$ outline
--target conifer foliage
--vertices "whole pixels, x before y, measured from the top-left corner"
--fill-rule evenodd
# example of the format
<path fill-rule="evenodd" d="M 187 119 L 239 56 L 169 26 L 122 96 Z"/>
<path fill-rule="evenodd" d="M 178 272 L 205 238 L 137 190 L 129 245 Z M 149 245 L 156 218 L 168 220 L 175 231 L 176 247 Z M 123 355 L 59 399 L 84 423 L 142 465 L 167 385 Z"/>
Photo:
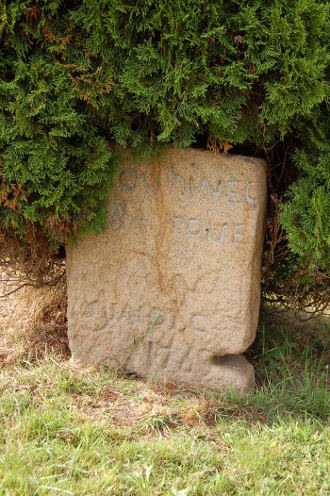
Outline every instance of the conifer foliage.
<path fill-rule="evenodd" d="M 296 300 L 307 302 L 313 295 L 325 304 L 329 265 L 329 237 L 330 197 L 328 90 L 327 79 L 329 59 L 329 8 L 327 2 L 316 0 L 136 0 L 0 0 L 0 231 L 29 245 L 42 238 L 52 250 L 69 235 L 87 229 L 99 230 L 106 225 L 105 201 L 118 166 L 111 145 L 115 143 L 146 151 L 167 142 L 186 147 L 193 144 L 207 146 L 215 151 L 243 152 L 266 157 L 269 165 L 269 217 L 265 249 L 264 292 L 279 297 L 283 303 L 289 293 L 297 296 L 297 286 L 304 288 Z"/>

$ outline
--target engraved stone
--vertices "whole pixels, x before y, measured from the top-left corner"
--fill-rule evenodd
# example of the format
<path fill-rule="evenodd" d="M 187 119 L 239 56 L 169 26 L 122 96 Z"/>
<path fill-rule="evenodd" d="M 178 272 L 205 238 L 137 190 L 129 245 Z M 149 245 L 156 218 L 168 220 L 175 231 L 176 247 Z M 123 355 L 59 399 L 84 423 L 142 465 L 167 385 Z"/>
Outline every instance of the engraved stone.
<path fill-rule="evenodd" d="M 258 320 L 260 293 L 260 274 L 266 206 L 266 169 L 264 160 L 250 157 L 214 155 L 210 152 L 194 149 L 177 150 L 168 146 L 155 159 L 135 161 L 127 151 L 122 151 L 123 165 L 109 200 L 109 228 L 100 235 L 90 235 L 67 247 L 68 309 L 69 336 L 73 359 L 82 364 L 103 364 L 157 380 L 219 389 L 231 385 L 242 389 L 251 387 L 255 381 L 253 368 L 242 355 L 254 339 Z"/>

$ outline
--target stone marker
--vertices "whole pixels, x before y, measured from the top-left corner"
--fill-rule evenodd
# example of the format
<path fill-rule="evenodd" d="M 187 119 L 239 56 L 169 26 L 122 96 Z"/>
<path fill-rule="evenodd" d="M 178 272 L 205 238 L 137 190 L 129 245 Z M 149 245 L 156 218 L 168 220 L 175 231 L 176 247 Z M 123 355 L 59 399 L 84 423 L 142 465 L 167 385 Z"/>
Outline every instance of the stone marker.
<path fill-rule="evenodd" d="M 254 340 L 258 318 L 260 294 L 260 273 L 266 206 L 266 174 L 264 160 L 249 157 L 214 155 L 210 152 L 194 149 L 179 150 L 167 147 L 159 157 L 148 161 L 134 161 L 127 152 L 123 152 L 123 166 L 109 200 L 109 229 L 100 235 L 89 235 L 67 251 L 69 337 L 73 359 L 83 364 L 106 364 L 114 368 L 121 367 L 132 373 L 159 380 L 217 389 L 230 385 L 240 388 L 250 388 L 254 382 L 254 369 L 241 354 Z"/>

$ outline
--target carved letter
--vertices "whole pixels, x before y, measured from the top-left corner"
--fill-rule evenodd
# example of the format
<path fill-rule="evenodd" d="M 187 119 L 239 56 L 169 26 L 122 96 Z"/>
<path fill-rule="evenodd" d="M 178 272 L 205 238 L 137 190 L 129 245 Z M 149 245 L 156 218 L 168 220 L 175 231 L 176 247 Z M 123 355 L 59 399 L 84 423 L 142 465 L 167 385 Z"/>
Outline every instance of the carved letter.
<path fill-rule="evenodd" d="M 167 365 L 168 364 L 171 352 L 171 348 L 168 346 L 160 346 L 157 354 L 159 357 L 161 363 L 160 364 L 160 365 L 162 369 L 166 369 Z"/>
<path fill-rule="evenodd" d="M 119 178 L 120 188 L 124 191 L 130 191 L 134 189 L 136 185 L 137 179 L 137 178 L 135 170 L 130 168 L 131 169 L 125 169 L 120 173 Z M 128 176 L 126 182 L 125 180 L 125 176 Z"/>
<path fill-rule="evenodd" d="M 245 226 L 242 224 L 234 224 L 233 229 L 233 238 L 235 243 L 243 242 L 243 234 L 237 231 L 241 228 Z"/>
<path fill-rule="evenodd" d="M 232 189 L 241 184 L 241 181 L 228 181 L 227 186 L 227 193 L 226 198 L 227 196 L 227 201 L 235 203 L 239 203 L 242 202 L 242 199 L 240 199 L 240 193 L 237 191 L 232 191 Z"/>
<path fill-rule="evenodd" d="M 133 327 L 134 328 L 136 328 L 137 322 L 136 316 L 134 314 L 130 306 L 127 304 L 124 309 L 120 317 L 120 320 L 124 320 L 126 319 L 130 320 Z"/>
<path fill-rule="evenodd" d="M 245 197 L 248 204 L 255 206 L 257 203 L 256 199 L 251 198 L 249 195 L 249 188 L 250 186 L 256 184 L 253 182 L 248 182 L 246 188 L 245 193 Z"/>
<path fill-rule="evenodd" d="M 202 178 L 199 194 L 200 194 L 200 197 L 204 191 L 206 191 L 212 195 L 218 200 L 220 198 L 221 192 L 221 181 L 218 181 L 218 186 L 216 191 L 209 185 L 208 181 L 204 178 Z"/>
<path fill-rule="evenodd" d="M 225 234 L 225 232 L 227 228 L 228 224 L 226 223 L 224 223 L 222 227 L 220 229 L 220 235 L 218 239 L 215 239 L 215 240 L 217 243 L 222 244 L 224 240 Z"/>
<path fill-rule="evenodd" d="M 182 217 L 174 217 L 173 220 L 174 224 L 174 228 L 173 232 L 176 237 L 177 232 L 177 228 L 180 221 L 181 223 Z"/>
<path fill-rule="evenodd" d="M 189 219 L 187 224 L 186 231 L 188 236 L 194 238 L 198 238 L 201 236 L 201 232 L 202 228 L 201 227 L 201 223 L 196 219 Z M 195 223 L 195 229 L 193 226 Z"/>
<path fill-rule="evenodd" d="M 192 175 L 189 180 L 190 192 L 190 196 L 193 196 L 194 194 L 195 187 Z"/>
<path fill-rule="evenodd" d="M 121 226 L 121 218 L 123 214 L 123 208 L 121 207 L 122 206 L 117 204 L 113 206 L 111 210 L 110 222 L 110 226 L 115 230 L 119 230 Z"/>
<path fill-rule="evenodd" d="M 173 316 L 172 326 L 171 329 L 176 330 L 177 326 L 177 318 L 175 314 Z"/>
<path fill-rule="evenodd" d="M 152 186 L 148 185 L 146 179 L 145 174 L 142 174 L 142 179 L 144 186 L 144 188 L 146 192 L 151 193 L 155 191 L 158 187 L 159 183 L 159 179 L 156 179 L 156 180 Z"/>
<path fill-rule="evenodd" d="M 197 319 L 201 319 L 204 317 L 202 316 L 197 314 L 193 314 L 191 317 L 191 325 L 192 329 L 196 336 L 202 336 L 207 332 L 203 329 L 198 327 L 196 321 Z"/>
<path fill-rule="evenodd" d="M 163 323 L 166 319 L 163 311 L 160 309 L 156 307 L 155 307 L 150 311 L 149 320 L 149 326 L 159 325 Z"/>
<path fill-rule="evenodd" d="M 172 187 L 172 183 L 176 180 L 179 181 L 181 188 L 181 193 L 183 196 L 185 189 L 185 180 L 183 176 L 174 174 L 173 167 L 173 166 L 171 163 L 169 166 L 169 174 L 168 187 L 168 191 L 170 192 Z"/>

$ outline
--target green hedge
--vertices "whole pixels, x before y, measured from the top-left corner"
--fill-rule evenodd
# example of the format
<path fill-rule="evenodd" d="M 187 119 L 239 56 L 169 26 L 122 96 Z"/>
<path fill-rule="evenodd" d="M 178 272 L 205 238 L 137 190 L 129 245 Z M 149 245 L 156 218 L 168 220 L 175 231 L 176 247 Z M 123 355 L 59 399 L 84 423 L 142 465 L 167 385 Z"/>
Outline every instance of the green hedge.
<path fill-rule="evenodd" d="M 329 265 L 329 226 L 330 210 L 329 131 L 327 74 L 329 59 L 329 10 L 327 2 L 314 0 L 136 0 L 32 0 L 0 1 L 0 177 L 0 227 L 9 237 L 17 236 L 31 244 L 31 231 L 42 233 L 52 248 L 80 229 L 102 229 L 106 222 L 104 204 L 117 164 L 111 150 L 111 142 L 145 151 L 170 142 L 183 147 L 195 144 L 220 151 L 232 145 L 231 151 L 266 156 L 269 166 L 269 226 L 265 250 L 265 271 L 264 288 L 268 295 L 289 292 L 290 280 L 309 288 L 305 296 L 313 290 L 324 296 Z M 287 237 L 276 235 L 274 224 L 281 209 L 281 221 Z"/>

